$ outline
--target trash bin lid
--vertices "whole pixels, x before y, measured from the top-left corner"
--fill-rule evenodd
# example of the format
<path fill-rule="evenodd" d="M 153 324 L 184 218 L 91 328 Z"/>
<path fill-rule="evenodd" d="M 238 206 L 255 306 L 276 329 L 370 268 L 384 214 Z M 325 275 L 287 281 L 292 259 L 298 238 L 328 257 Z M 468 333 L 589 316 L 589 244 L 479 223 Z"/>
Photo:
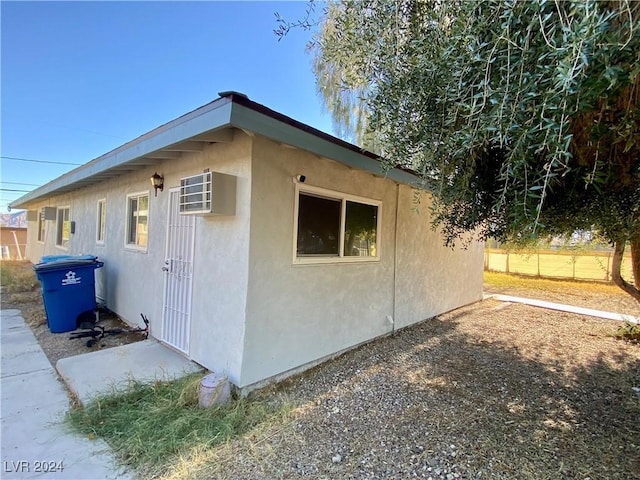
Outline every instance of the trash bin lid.
<path fill-rule="evenodd" d="M 103 262 L 97 261 L 97 257 L 93 256 L 80 256 L 78 257 L 71 257 L 37 264 L 32 267 L 37 272 L 83 266 L 93 265 L 97 268 L 104 266 Z M 78 258 L 83 257 L 85 258 Z"/>
<path fill-rule="evenodd" d="M 71 258 L 71 255 L 50 255 L 46 256 L 43 256 L 40 261 L 39 263 L 47 263 L 58 260 Z"/>
<path fill-rule="evenodd" d="M 40 261 L 40 264 L 44 263 L 48 263 L 63 260 L 96 260 L 97 256 L 89 254 L 83 255 L 53 255 L 43 256 Z"/>

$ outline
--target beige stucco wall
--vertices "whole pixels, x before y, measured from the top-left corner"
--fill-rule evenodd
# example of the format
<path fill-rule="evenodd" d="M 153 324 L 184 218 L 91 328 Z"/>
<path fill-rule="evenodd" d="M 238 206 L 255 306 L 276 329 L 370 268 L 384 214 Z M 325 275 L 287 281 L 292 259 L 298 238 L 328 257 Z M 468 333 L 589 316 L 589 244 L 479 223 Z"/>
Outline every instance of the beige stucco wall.
<path fill-rule="evenodd" d="M 425 195 L 419 213 L 415 213 L 411 188 L 269 140 L 236 131 L 233 143 L 208 145 L 203 152 L 184 154 L 180 159 L 162 162 L 99 185 L 47 200 L 47 206 L 70 206 L 71 219 L 77 223 L 67 251 L 55 247 L 55 221 L 46 221 L 47 237 L 45 244 L 37 243 L 37 222 L 29 222 L 29 257 L 36 262 L 42 255 L 94 253 L 106 264 L 98 273 L 98 293 L 105 297 L 107 306 L 129 322 L 138 323 L 142 312 L 150 318 L 152 335 L 162 339 L 162 313 L 168 189 L 179 186 L 179 178 L 208 169 L 237 176 L 236 215 L 226 217 L 196 216 L 196 228 L 190 357 L 210 370 L 226 373 L 234 384 L 245 387 L 292 371 L 369 340 L 482 298 L 482 245 L 472 243 L 468 250 L 444 248 L 440 235 L 430 229 L 428 199 Z M 293 264 L 295 187 L 293 176 L 305 174 L 305 184 L 380 201 L 381 228 L 378 246 L 380 261 L 305 265 Z M 149 245 L 146 253 L 125 249 L 126 195 L 142 191 L 149 191 Z M 107 198 L 107 232 L 104 246 L 95 243 L 97 200 Z M 165 176 L 165 191 L 154 197 L 148 179 L 156 170 Z"/>
<path fill-rule="evenodd" d="M 162 197 L 154 198 L 148 179 L 152 173 L 141 170 L 95 186 L 48 199 L 46 206 L 61 207 L 70 206 L 70 220 L 76 223 L 76 232 L 70 236 L 68 249 L 55 246 L 56 234 L 56 220 L 45 221 L 45 243 L 37 242 L 37 222 L 29 222 L 30 260 L 36 262 L 44 255 L 73 254 L 95 254 L 106 264 L 97 271 L 96 288 L 98 296 L 104 298 L 106 305 L 129 322 L 137 324 L 141 313 L 145 313 L 152 321 L 152 329 L 158 329 L 161 322 L 161 309 L 162 275 L 159 269 L 162 263 L 164 244 L 159 236 L 163 213 Z M 127 193 L 149 191 L 149 240 L 148 251 L 144 253 L 125 249 L 126 201 Z M 106 199 L 107 207 L 105 244 L 96 244 L 96 225 L 97 203 L 99 199 Z M 152 300 L 157 298 L 160 291 L 160 302 Z"/>
<path fill-rule="evenodd" d="M 236 132 L 233 143 L 217 145 L 200 154 L 193 154 L 196 160 L 193 172 L 180 169 L 180 176 L 186 176 L 200 172 L 205 168 L 236 176 L 236 211 L 234 216 L 197 216 L 196 229 L 191 336 L 191 358 L 212 371 L 224 372 L 235 385 L 240 382 L 245 322 L 246 295 L 248 280 L 249 239 L 251 184 L 251 138 L 241 132 Z"/>
<path fill-rule="evenodd" d="M 237 176 L 237 211 L 234 217 L 197 216 L 196 221 L 190 357 L 207 368 L 226 372 L 232 381 L 239 382 L 243 340 L 248 261 L 251 139 L 246 134 L 237 132 L 233 142 L 208 145 L 204 151 L 185 154 L 179 159 L 167 160 L 92 187 L 82 189 L 67 195 L 53 197 L 31 209 L 43 206 L 70 206 L 70 219 L 76 222 L 76 233 L 71 236 L 68 250 L 55 247 L 56 221 L 46 221 L 46 243 L 37 243 L 37 222 L 29 222 L 29 258 L 35 263 L 44 255 L 69 254 L 73 255 L 89 253 L 97 255 L 106 265 L 96 273 L 97 294 L 104 297 L 106 305 L 129 323 L 141 324 L 140 312 L 150 318 L 152 336 L 162 339 L 162 307 L 164 288 L 164 267 L 168 200 L 168 189 L 179 186 L 179 178 L 202 172 L 205 168 Z M 146 253 L 125 248 L 127 193 L 149 192 L 149 239 Z M 104 198 L 107 203 L 105 245 L 96 244 L 97 201 Z M 149 179 L 156 170 L 165 177 L 165 190 L 155 197 Z"/>
<path fill-rule="evenodd" d="M 296 149 L 281 146 L 258 136 L 254 141 L 252 172 L 253 177 L 250 266 L 245 342 L 241 386 L 245 386 L 308 363 L 390 331 L 391 326 L 386 318 L 392 314 L 393 303 L 394 205 L 396 189 L 393 183 Z M 295 186 L 292 179 L 297 173 L 306 175 L 306 184 L 382 201 L 382 237 L 379 245 L 381 258 L 379 262 L 308 265 L 292 265 Z"/>
<path fill-rule="evenodd" d="M 468 251 L 444 248 L 441 236 L 431 230 L 427 206 L 424 202 L 420 215 L 414 211 L 413 190 L 409 187 L 294 149 L 257 137 L 254 141 L 252 176 L 250 267 L 245 340 L 241 386 L 247 386 L 273 376 L 285 375 L 305 365 L 403 327 L 480 299 L 482 294 L 482 248 L 474 243 Z M 382 201 L 382 218 L 379 262 L 299 265 L 293 263 L 295 185 L 292 178 L 298 174 L 306 175 L 305 184 Z M 396 246 L 396 211 L 398 234 Z M 394 264 L 398 265 L 394 278 Z"/>
<path fill-rule="evenodd" d="M 483 243 L 472 241 L 465 250 L 461 240 L 455 248 L 445 247 L 442 235 L 431 228 L 431 220 L 429 210 L 431 202 L 430 194 L 424 193 L 420 194 L 420 203 L 416 205 L 413 189 L 402 184 L 399 188 L 397 243 L 397 267 L 395 283 L 395 320 L 396 328 L 401 328 L 456 308 L 482 299 L 483 281 Z"/>

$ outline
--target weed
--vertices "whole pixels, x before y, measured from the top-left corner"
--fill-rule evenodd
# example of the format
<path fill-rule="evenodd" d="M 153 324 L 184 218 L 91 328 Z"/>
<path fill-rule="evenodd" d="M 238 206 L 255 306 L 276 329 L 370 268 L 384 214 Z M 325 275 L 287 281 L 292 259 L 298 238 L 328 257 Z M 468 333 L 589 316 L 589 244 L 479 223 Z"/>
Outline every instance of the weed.
<path fill-rule="evenodd" d="M 203 409 L 198 406 L 198 389 L 202 374 L 193 374 L 171 382 L 158 382 L 151 384 L 134 383 L 127 393 L 99 398 L 84 407 L 75 408 L 68 414 L 68 421 L 79 432 L 90 437 L 101 437 L 112 447 L 122 462 L 130 466 L 147 478 L 166 471 L 176 459 L 184 456 L 194 449 L 207 450 L 236 436 L 246 432 L 277 414 L 283 407 L 245 399 L 235 399 L 226 407 Z"/>
<path fill-rule="evenodd" d="M 15 261 L 3 260 L 0 264 L 0 283 L 5 291 L 13 293 L 20 292 L 29 292 L 35 290 L 39 285 L 31 264 L 27 261 Z"/>
<path fill-rule="evenodd" d="M 629 322 L 625 322 L 624 325 L 620 326 L 613 335 L 616 338 L 620 339 L 625 340 L 631 343 L 640 344 L 640 325 Z"/>

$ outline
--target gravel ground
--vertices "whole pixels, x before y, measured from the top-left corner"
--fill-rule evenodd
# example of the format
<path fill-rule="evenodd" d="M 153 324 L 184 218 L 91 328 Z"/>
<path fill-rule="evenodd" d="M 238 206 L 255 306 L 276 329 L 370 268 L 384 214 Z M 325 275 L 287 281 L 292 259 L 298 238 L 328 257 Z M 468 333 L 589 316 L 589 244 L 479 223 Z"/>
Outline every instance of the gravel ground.
<path fill-rule="evenodd" d="M 487 300 L 441 316 L 356 349 L 314 369 L 255 395 L 259 400 L 287 402 L 292 408 L 288 421 L 266 426 L 211 452 L 200 452 L 180 460 L 165 478 L 270 479 L 485 479 L 640 479 L 640 347 L 611 337 L 618 323 L 527 306 Z M 602 309 L 622 299 L 595 297 L 582 305 Z"/>
<path fill-rule="evenodd" d="M 291 410 L 284 421 L 268 422 L 251 432 L 213 450 L 195 450 L 192 455 L 176 460 L 174 469 L 164 478 L 187 479 L 449 479 L 640 479 L 640 346 L 615 339 L 616 322 L 515 304 L 487 300 L 437 317 L 366 345 L 252 396 L 259 400 L 286 404 Z M 640 307 L 629 297 L 605 286 L 578 288 L 559 284 L 543 291 L 529 287 L 487 287 L 488 292 L 523 296 L 640 316 Z M 50 360 L 89 351 L 81 340 L 68 340 L 68 334 L 52 334 L 46 329 L 39 292 L 2 293 L 2 308 L 20 308 Z M 124 336 L 106 338 L 101 349 L 113 346 L 110 341 L 130 341 Z"/>
<path fill-rule="evenodd" d="M 51 333 L 47 325 L 40 289 L 24 292 L 2 292 L 1 301 L 3 309 L 15 308 L 21 310 L 24 319 L 31 329 L 50 362 L 54 367 L 59 359 L 139 341 L 145 338 L 140 334 L 122 334 L 111 336 L 106 336 L 89 348 L 86 344 L 86 339 L 69 339 L 70 333 Z M 123 328 L 128 328 L 127 324 L 122 321 L 118 316 L 110 312 L 102 312 L 99 317 L 100 319 L 98 324 L 106 329 Z"/>

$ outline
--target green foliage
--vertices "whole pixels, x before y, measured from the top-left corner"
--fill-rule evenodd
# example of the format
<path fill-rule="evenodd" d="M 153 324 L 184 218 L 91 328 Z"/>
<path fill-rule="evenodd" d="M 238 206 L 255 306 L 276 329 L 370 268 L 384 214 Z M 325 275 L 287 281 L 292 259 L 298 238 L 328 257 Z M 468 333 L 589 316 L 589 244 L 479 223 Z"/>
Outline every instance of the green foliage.
<path fill-rule="evenodd" d="M 202 374 L 194 374 L 172 382 L 159 382 L 151 384 L 134 384 L 127 393 L 99 398 L 83 408 L 76 408 L 69 413 L 68 421 L 77 431 L 91 437 L 101 437 L 112 447 L 122 462 L 131 466 L 148 477 L 161 473 L 169 468 L 174 460 L 181 455 L 187 456 L 191 450 L 206 450 L 245 432 L 277 413 L 276 407 L 243 399 L 233 401 L 230 405 L 222 408 L 201 409 L 198 405 L 198 387 Z"/>
<path fill-rule="evenodd" d="M 420 174 L 423 186 L 435 193 L 434 218 L 450 242 L 471 229 L 484 238 L 489 236 L 525 242 L 543 234 L 569 234 L 577 228 L 603 230 L 610 239 L 640 231 L 640 135 L 638 99 L 640 64 L 640 3 L 591 1 L 464 1 L 450 2 L 405 0 L 397 2 L 350 1 L 329 4 L 315 44 L 316 68 L 320 90 L 335 120 L 359 134 L 359 140 L 374 143 L 389 165 L 410 167 Z"/>
<path fill-rule="evenodd" d="M 633 251 L 640 252 L 640 3 L 629 0 L 543 0 L 521 1 L 487 0 L 421 0 L 377 1 L 352 0 L 329 3 L 320 21 L 320 28 L 312 43 L 319 90 L 336 123 L 362 145 L 380 154 L 386 165 L 413 169 L 421 177 L 418 186 L 433 192 L 433 224 L 441 230 L 449 246 L 470 231 L 480 239 L 494 238 L 522 245 L 532 244 L 542 237 L 569 235 L 576 230 L 594 230 L 616 245 L 613 278 L 615 283 L 640 301 L 640 290 L 624 280 L 617 271 L 627 241 Z M 640 255 L 633 255 L 635 283 L 640 285 Z"/>
<path fill-rule="evenodd" d="M 640 325 L 629 322 L 625 322 L 623 326 L 619 327 L 617 331 L 614 333 L 614 337 L 628 341 L 632 343 L 640 344 Z"/>

